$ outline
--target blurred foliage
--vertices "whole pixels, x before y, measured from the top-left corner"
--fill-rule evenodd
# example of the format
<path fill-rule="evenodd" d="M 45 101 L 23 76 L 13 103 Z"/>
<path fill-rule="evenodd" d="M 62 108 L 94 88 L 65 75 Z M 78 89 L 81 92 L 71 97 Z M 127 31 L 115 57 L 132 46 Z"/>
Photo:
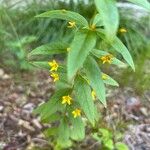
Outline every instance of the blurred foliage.
<path fill-rule="evenodd" d="M 133 11 L 131 10 L 123 10 L 121 11 L 120 12 L 122 17 L 121 18 L 121 22 L 120 27 L 124 27 L 128 30 L 127 33 L 120 35 L 120 37 L 124 42 L 127 46 L 131 53 L 134 58 L 133 58 L 135 63 L 136 69 L 137 70 L 133 73 L 130 68 L 128 68 L 122 72 L 119 76 L 120 82 L 121 85 L 126 86 L 132 87 L 135 91 L 136 93 L 141 94 L 146 90 L 149 90 L 150 88 L 150 71 L 148 67 L 150 62 L 149 63 L 150 57 L 150 16 L 144 12 L 140 14 L 133 14 Z M 134 20 L 133 22 L 133 18 L 134 16 Z"/>
<path fill-rule="evenodd" d="M 4 66 L 10 67 L 9 68 L 13 66 L 13 70 L 16 69 L 18 70 L 19 68 L 25 70 L 29 69 L 29 65 L 26 60 L 27 60 L 27 51 L 42 44 L 57 40 L 62 40 L 62 37 L 65 37 L 65 41 L 70 41 L 68 40 L 72 37 L 71 30 L 66 30 L 67 24 L 66 22 L 58 20 L 43 19 L 39 19 L 35 18 L 36 15 L 46 11 L 49 10 L 57 9 L 61 9 L 72 10 L 80 13 L 88 19 L 89 19 L 93 16 L 94 10 L 94 6 L 91 2 L 87 5 L 85 5 L 83 1 L 78 1 L 78 3 L 74 3 L 73 0 L 72 0 L 68 3 L 64 1 L 58 1 L 52 0 L 44 3 L 43 1 L 37 1 L 35 0 L 31 2 L 25 1 L 24 7 L 18 8 L 18 3 L 11 5 L 11 1 L 5 1 L 1 3 L 4 4 L 0 6 L 0 36 L 2 37 L 0 40 L 0 49 L 1 61 Z"/>
<path fill-rule="evenodd" d="M 101 145 L 101 148 L 105 150 L 128 150 L 128 146 L 124 143 L 118 141 L 122 141 L 122 139 L 123 135 L 121 133 L 117 133 L 113 134 L 113 132 L 106 128 L 100 128 L 97 130 L 99 131 L 93 134 L 93 138 L 98 141 Z"/>
<path fill-rule="evenodd" d="M 16 71 L 32 69 L 30 65 L 27 61 L 27 53 L 32 49 L 43 44 L 58 40 L 61 41 L 64 36 L 65 41 L 69 41 L 72 36 L 72 30 L 66 30 L 67 24 L 66 22 L 60 20 L 40 19 L 35 18 L 36 15 L 48 10 L 57 9 L 62 9 L 71 10 L 79 13 L 84 16 L 88 20 L 94 16 L 95 12 L 95 8 L 92 0 L 90 0 L 88 4 L 80 0 L 76 3 L 72 0 L 66 3 L 66 0 L 62 1 L 50 0 L 51 1 L 41 0 L 36 0 L 28 1 L 30 0 L 25 0 L 23 5 L 20 4 L 21 1 L 16 2 L 12 0 L 1 0 L 0 11 L 0 54 L 1 58 L 0 63 L 0 67 L 11 69 L 12 71 Z M 119 37 L 123 40 L 132 54 L 134 60 L 136 65 L 136 72 L 131 74 L 131 70 L 127 68 L 126 70 L 119 74 L 120 80 L 120 85 L 131 86 L 140 94 L 145 90 L 149 88 L 150 80 L 150 74 L 147 66 L 149 65 L 148 60 L 150 56 L 150 17 L 143 12 L 144 15 L 139 15 L 131 9 L 121 8 L 120 11 L 120 23 L 121 21 L 120 27 L 125 27 L 128 31 L 127 33 L 123 34 L 118 33 Z"/>

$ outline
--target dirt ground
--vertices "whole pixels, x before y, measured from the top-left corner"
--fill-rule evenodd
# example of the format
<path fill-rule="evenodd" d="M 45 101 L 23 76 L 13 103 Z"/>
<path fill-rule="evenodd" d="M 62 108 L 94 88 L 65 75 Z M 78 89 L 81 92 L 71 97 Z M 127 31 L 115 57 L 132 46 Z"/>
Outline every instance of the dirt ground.
<path fill-rule="evenodd" d="M 54 90 L 54 86 L 48 72 L 39 70 L 35 72 L 30 72 L 17 74 L 7 73 L 2 69 L 0 69 L 0 150 L 29 150 L 36 146 L 44 150 L 48 149 L 48 150 L 52 149 L 51 143 L 49 143 L 44 137 L 41 131 L 46 127 L 40 123 L 38 116 L 33 116 L 32 112 L 35 107 L 39 104 L 49 99 Z M 101 108 L 104 115 L 103 118 L 108 125 L 109 126 L 113 126 L 114 130 L 121 128 L 121 124 L 125 124 L 126 128 L 124 132 L 124 142 L 128 145 L 131 150 L 150 150 L 150 91 L 145 92 L 142 97 L 140 97 L 134 93 L 134 90 L 128 87 L 123 88 L 111 89 L 107 90 L 108 104 L 108 109 Z M 74 149 L 87 149 L 99 150 L 98 145 L 91 139 L 87 136 L 85 140 L 77 145 L 78 148 L 71 148 Z"/>

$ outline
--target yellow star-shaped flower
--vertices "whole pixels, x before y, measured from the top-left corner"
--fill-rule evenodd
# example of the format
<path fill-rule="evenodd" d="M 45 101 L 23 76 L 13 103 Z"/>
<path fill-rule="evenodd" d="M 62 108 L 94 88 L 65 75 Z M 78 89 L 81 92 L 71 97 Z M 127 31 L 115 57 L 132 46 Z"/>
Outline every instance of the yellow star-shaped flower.
<path fill-rule="evenodd" d="M 68 28 L 72 28 L 76 27 L 76 22 L 72 21 L 70 21 L 69 20 L 68 25 L 69 23 Z"/>
<path fill-rule="evenodd" d="M 81 110 L 79 109 L 74 109 L 76 110 L 72 111 L 72 113 L 74 117 L 75 118 L 79 116 L 81 116 Z"/>
<path fill-rule="evenodd" d="M 71 105 L 72 101 L 72 99 L 69 95 L 67 96 L 63 96 L 62 99 L 62 104 L 66 104 Z"/>
<path fill-rule="evenodd" d="M 48 63 L 51 68 L 50 71 L 57 71 L 58 67 L 59 67 L 58 63 L 54 60 L 50 62 L 48 62 Z"/>
<path fill-rule="evenodd" d="M 126 33 L 128 31 L 124 28 L 120 28 L 119 31 L 121 33 Z"/>
<path fill-rule="evenodd" d="M 113 55 L 109 54 L 104 56 L 103 56 L 99 59 L 101 59 L 103 64 L 106 63 L 107 63 L 111 64 L 112 62 Z"/>
<path fill-rule="evenodd" d="M 53 78 L 54 82 L 58 81 L 59 79 L 59 75 L 56 73 L 52 73 L 49 75 Z"/>

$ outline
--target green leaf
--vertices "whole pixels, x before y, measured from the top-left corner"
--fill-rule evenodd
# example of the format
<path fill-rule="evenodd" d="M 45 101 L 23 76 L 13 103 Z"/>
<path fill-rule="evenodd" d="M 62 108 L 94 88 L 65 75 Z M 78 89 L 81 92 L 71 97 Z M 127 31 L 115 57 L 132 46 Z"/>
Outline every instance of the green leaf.
<path fill-rule="evenodd" d="M 28 54 L 28 58 L 32 57 L 30 56 L 41 55 L 50 55 L 63 53 L 67 52 L 67 49 L 69 45 L 66 43 L 60 42 L 62 43 L 58 42 L 54 42 L 52 43 L 43 45 L 38 47 L 33 50 Z"/>
<path fill-rule="evenodd" d="M 102 57 L 103 56 L 111 54 L 107 52 L 102 50 L 97 49 L 93 49 L 92 52 L 92 54 L 98 58 Z M 112 64 L 120 66 L 125 66 L 125 64 L 121 61 L 118 59 L 114 57 L 113 59 L 112 57 Z"/>
<path fill-rule="evenodd" d="M 72 85 L 68 83 L 67 78 L 67 73 L 61 72 L 60 69 L 58 69 L 59 75 L 60 80 L 56 82 L 55 87 L 56 85 L 56 89 L 69 88 L 72 86 Z"/>
<path fill-rule="evenodd" d="M 84 17 L 79 14 L 75 12 L 64 10 L 55 10 L 51 11 L 48 11 L 36 16 L 37 17 L 47 17 L 51 19 L 55 19 L 53 18 L 64 20 L 71 21 L 75 21 L 76 23 L 76 24 L 87 27 L 88 25 L 88 23 Z"/>
<path fill-rule="evenodd" d="M 71 45 L 71 49 L 68 55 L 68 63 L 67 61 L 68 69 L 68 78 L 69 80 L 73 79 L 73 78 L 78 70 L 81 68 L 85 60 L 89 53 L 93 48 L 95 45 L 96 41 L 96 37 L 94 33 L 89 31 L 90 32 L 86 32 L 81 31 L 77 32 Z"/>
<path fill-rule="evenodd" d="M 97 97 L 104 105 L 106 108 L 106 99 L 105 88 L 104 83 L 102 79 L 99 77 L 102 75 L 99 67 L 97 63 L 94 59 L 95 58 L 89 57 L 86 59 L 85 66 L 84 64 L 86 75 L 88 79 L 89 80 L 92 87 L 96 93 Z"/>
<path fill-rule="evenodd" d="M 111 43 L 111 45 L 115 50 L 121 54 L 126 61 L 131 67 L 135 72 L 135 67 L 133 61 L 133 60 L 127 48 L 126 47 L 119 38 L 115 37 L 114 41 Z"/>
<path fill-rule="evenodd" d="M 79 118 L 71 118 L 72 127 L 71 130 L 71 138 L 74 140 L 83 140 L 85 136 L 85 126 L 81 118 L 82 117 L 77 117 Z"/>
<path fill-rule="evenodd" d="M 113 141 L 112 139 L 107 139 L 109 140 L 104 141 L 104 145 L 110 150 L 114 150 L 114 146 Z"/>
<path fill-rule="evenodd" d="M 50 66 L 48 65 L 48 61 L 33 61 L 29 63 L 36 67 L 44 69 L 48 69 L 46 70 L 50 69 Z"/>
<path fill-rule="evenodd" d="M 69 93 L 70 89 L 62 89 L 55 92 L 55 93 L 48 102 L 45 103 L 36 108 L 34 111 L 35 114 L 40 114 L 41 120 L 45 119 L 45 118 L 49 117 L 54 113 L 63 107 L 61 103 L 62 96 L 63 96 Z"/>
<path fill-rule="evenodd" d="M 95 15 L 92 25 L 93 24 L 97 26 L 103 26 L 102 18 L 100 14 L 99 13 Z"/>
<path fill-rule="evenodd" d="M 63 150 L 68 148 L 72 146 L 72 144 L 73 144 L 71 140 L 67 139 L 69 140 L 63 141 L 59 141 L 59 140 L 58 138 L 57 143 L 58 144 L 54 145 L 54 150 Z"/>
<path fill-rule="evenodd" d="M 56 84 L 55 83 L 56 89 L 68 88 L 72 86 L 66 82 L 68 81 L 62 80 L 58 81 Z"/>
<path fill-rule="evenodd" d="M 69 125 L 66 119 L 67 118 L 65 118 L 61 120 L 60 123 L 58 130 L 58 141 L 60 145 L 64 145 L 65 147 L 65 143 L 68 143 L 70 135 L 70 130 Z"/>
<path fill-rule="evenodd" d="M 47 129 L 45 130 L 44 130 L 43 134 L 48 138 L 52 136 L 55 136 L 57 134 L 58 130 L 58 128 L 56 127 L 52 127 Z"/>
<path fill-rule="evenodd" d="M 60 102 L 59 103 L 60 100 L 59 98 L 59 101 L 58 100 L 54 100 L 52 99 L 47 102 L 41 105 L 36 109 L 35 109 L 34 113 L 39 114 L 40 114 L 41 120 L 43 120 L 49 117 L 54 113 L 59 110 L 59 107 L 61 107 Z"/>
<path fill-rule="evenodd" d="M 92 98 L 90 86 L 88 85 L 87 81 L 80 77 L 79 76 L 76 80 L 74 90 L 75 88 L 76 99 L 80 105 L 84 112 L 86 116 L 93 125 L 94 125 L 95 121 L 95 110 L 94 103 Z"/>
<path fill-rule="evenodd" d="M 101 115 L 99 111 L 98 113 L 98 109 L 95 105 L 95 119 L 97 123 L 98 121 L 101 117 Z"/>
<path fill-rule="evenodd" d="M 102 139 L 103 138 L 107 139 L 110 138 L 111 133 L 109 132 L 110 131 L 104 128 L 100 128 L 99 131 L 102 135 Z"/>
<path fill-rule="evenodd" d="M 54 122 L 61 119 L 61 117 L 59 113 L 56 113 L 52 114 L 52 115 L 47 117 L 40 121 L 43 123 L 47 123 Z"/>
<path fill-rule="evenodd" d="M 149 12 L 150 10 L 150 2 L 149 4 L 148 0 L 127 0 L 130 2 L 135 3 L 135 4 L 147 9 Z"/>
<path fill-rule="evenodd" d="M 127 48 L 126 47 L 118 37 L 115 37 L 113 41 L 108 43 L 108 42 L 104 35 L 103 30 L 97 30 L 97 33 L 99 37 L 103 39 L 106 43 L 110 44 L 115 50 L 121 54 L 126 61 L 131 67 L 135 72 L 135 67 L 133 61 L 133 60 Z"/>
<path fill-rule="evenodd" d="M 98 135 L 98 133 L 94 133 L 92 136 L 93 138 L 101 143 L 101 139 L 102 140 Z"/>
<path fill-rule="evenodd" d="M 107 79 L 104 80 L 103 78 L 104 83 L 109 85 L 116 86 L 118 87 L 119 85 L 115 80 L 108 75 L 105 74 L 107 78 Z"/>
<path fill-rule="evenodd" d="M 129 150 L 128 146 L 124 143 L 120 142 L 119 142 L 115 144 L 116 149 L 119 150 Z"/>
<path fill-rule="evenodd" d="M 118 10 L 116 5 L 116 1 L 114 0 L 95 0 L 95 4 L 97 8 L 97 9 L 100 14 L 101 15 L 104 26 L 106 33 L 107 39 L 111 41 L 116 34 L 116 33 L 118 29 L 119 21 L 119 17 Z"/>

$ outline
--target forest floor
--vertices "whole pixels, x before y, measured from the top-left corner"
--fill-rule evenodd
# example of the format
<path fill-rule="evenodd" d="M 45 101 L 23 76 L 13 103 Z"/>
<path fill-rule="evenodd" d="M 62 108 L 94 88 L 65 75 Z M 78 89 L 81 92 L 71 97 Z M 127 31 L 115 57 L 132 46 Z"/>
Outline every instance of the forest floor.
<path fill-rule="evenodd" d="M 52 146 L 53 143 L 49 143 L 43 136 L 42 132 L 46 125 L 42 125 L 38 117 L 32 114 L 33 109 L 37 107 L 41 103 L 49 99 L 54 90 L 54 84 L 49 76 L 48 72 L 39 70 L 35 72 L 29 72 L 18 74 L 7 73 L 2 69 L 0 69 L 0 150 L 31 150 L 36 146 L 35 150 L 48 150 L 53 149 Z M 125 88 L 109 89 L 107 92 L 108 106 L 107 110 L 100 106 L 101 111 L 103 116 L 101 117 L 104 119 L 108 126 L 113 126 L 114 131 L 119 129 L 117 128 L 122 128 L 124 133 L 123 137 L 123 141 L 128 145 L 131 150 L 150 150 L 150 91 L 146 91 L 143 96 L 139 96 L 134 93 L 134 89 L 127 87 L 123 87 Z M 90 150 L 99 150 L 97 142 L 92 139 L 88 134 L 84 141 L 73 145 L 72 149 L 76 149 L 81 150 L 85 149 Z"/>

